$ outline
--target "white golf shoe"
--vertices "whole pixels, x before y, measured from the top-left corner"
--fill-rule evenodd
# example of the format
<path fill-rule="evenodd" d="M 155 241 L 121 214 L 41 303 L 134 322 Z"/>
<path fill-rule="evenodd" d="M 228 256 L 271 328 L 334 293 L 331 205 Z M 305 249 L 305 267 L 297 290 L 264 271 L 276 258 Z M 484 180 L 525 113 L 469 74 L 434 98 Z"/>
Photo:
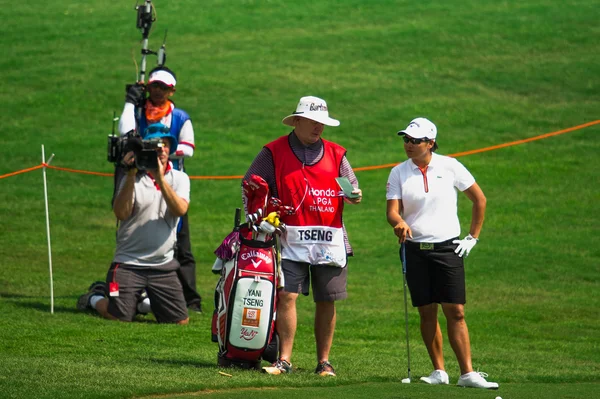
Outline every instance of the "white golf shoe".
<path fill-rule="evenodd" d="M 421 377 L 420 380 L 428 384 L 434 385 L 443 384 L 449 384 L 449 378 L 447 373 L 443 370 L 434 370 L 429 376 L 425 377 Z"/>
<path fill-rule="evenodd" d="M 481 388 L 488 389 L 498 389 L 499 385 L 495 382 L 489 382 L 484 378 L 489 376 L 486 373 L 473 371 L 464 375 L 459 378 L 457 385 L 463 387 Z"/>

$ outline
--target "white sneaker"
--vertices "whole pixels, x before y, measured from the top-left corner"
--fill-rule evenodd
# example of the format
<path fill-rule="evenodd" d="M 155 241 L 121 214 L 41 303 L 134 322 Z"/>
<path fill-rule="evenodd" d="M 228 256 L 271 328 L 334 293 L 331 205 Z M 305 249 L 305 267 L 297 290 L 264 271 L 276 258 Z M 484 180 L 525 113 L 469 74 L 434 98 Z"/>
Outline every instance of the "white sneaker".
<path fill-rule="evenodd" d="M 443 384 L 449 384 L 449 378 L 447 373 L 443 370 L 435 370 L 427 377 L 421 377 L 420 380 L 428 384 L 434 385 Z"/>
<path fill-rule="evenodd" d="M 487 373 L 481 372 L 476 372 L 474 371 L 461 376 L 458 381 L 457 385 L 463 387 L 468 387 L 490 389 L 498 389 L 499 385 L 495 382 L 489 382 L 484 378 L 489 376 Z"/>

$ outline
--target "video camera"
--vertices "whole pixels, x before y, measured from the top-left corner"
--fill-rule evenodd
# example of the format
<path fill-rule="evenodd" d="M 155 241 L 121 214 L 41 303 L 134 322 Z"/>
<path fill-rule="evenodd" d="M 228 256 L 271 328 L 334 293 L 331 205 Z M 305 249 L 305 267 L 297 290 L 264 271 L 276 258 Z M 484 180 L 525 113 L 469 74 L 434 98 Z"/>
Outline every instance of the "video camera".
<path fill-rule="evenodd" d="M 124 157 L 128 152 L 133 151 L 135 158 L 135 167 L 139 170 L 158 169 L 158 155 L 156 150 L 163 147 L 163 141 L 159 138 L 155 138 L 144 140 L 134 130 L 122 136 L 108 135 L 108 153 L 107 160 L 113 163 L 117 166 L 127 166 L 122 163 Z"/>

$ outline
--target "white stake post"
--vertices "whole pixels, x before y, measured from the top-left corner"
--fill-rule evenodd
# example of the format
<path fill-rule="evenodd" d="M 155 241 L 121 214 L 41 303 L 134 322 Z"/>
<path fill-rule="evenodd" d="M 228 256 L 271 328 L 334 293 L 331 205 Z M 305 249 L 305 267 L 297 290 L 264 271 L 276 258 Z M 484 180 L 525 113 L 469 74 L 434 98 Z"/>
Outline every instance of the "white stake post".
<path fill-rule="evenodd" d="M 49 212 L 47 190 L 46 165 L 49 165 L 54 155 L 53 153 L 46 164 L 45 157 L 45 153 L 44 146 L 42 143 L 42 156 L 43 172 L 44 194 L 45 205 L 46 221 L 47 242 L 48 246 L 49 271 L 50 283 L 50 294 L 51 314 L 55 313 L 54 312 L 54 301 L 53 278 L 52 261 L 51 246 L 50 229 Z"/>

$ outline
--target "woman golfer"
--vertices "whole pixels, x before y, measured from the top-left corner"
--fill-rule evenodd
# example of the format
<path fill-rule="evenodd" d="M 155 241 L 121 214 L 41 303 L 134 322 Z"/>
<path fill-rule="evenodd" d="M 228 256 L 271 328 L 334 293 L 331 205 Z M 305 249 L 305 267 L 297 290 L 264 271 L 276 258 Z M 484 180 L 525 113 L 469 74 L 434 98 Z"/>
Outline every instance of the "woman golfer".
<path fill-rule="evenodd" d="M 460 367 L 461 374 L 457 386 L 496 389 L 499 384 L 486 381 L 486 373 L 473 372 L 468 331 L 464 316 L 464 305 L 466 301 L 464 265 L 463 259 L 477 243 L 484 219 L 486 198 L 470 172 L 458 160 L 434 153 L 438 147 L 436 142 L 437 128 L 432 122 L 424 118 L 415 118 L 407 128 L 397 133 L 404 139 L 404 149 L 409 159 L 393 168 L 387 183 L 387 219 L 400 243 L 405 243 L 406 277 L 411 296 L 412 305 L 419 310 L 421 335 L 428 351 L 434 370 L 430 375 L 420 379 L 429 384 L 449 384 L 449 377 L 445 370 L 442 346 L 442 335 L 438 319 L 438 304 L 440 304 L 447 322 L 447 335 Z M 459 240 L 460 226 L 457 211 L 457 190 L 465 193 L 473 204 L 469 235 Z"/>

